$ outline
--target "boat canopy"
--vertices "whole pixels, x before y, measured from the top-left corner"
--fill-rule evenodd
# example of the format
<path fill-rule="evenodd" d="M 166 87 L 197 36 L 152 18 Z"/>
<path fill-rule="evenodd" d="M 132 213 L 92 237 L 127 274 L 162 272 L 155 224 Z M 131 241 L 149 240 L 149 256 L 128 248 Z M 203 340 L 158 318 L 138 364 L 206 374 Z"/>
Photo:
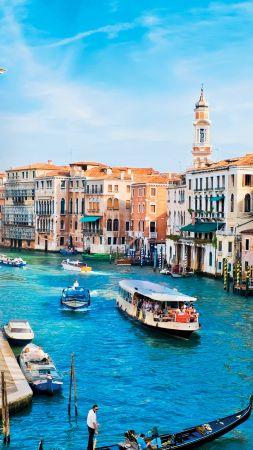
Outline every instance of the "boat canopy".
<path fill-rule="evenodd" d="M 175 302 L 195 302 L 197 299 L 194 297 L 189 296 L 181 293 L 175 289 L 171 289 L 166 286 L 157 283 L 153 283 L 148 281 L 138 280 L 123 280 L 119 282 L 119 286 L 123 289 L 133 294 L 137 292 L 138 293 L 152 300 L 157 301 L 166 302 L 164 301 Z"/>

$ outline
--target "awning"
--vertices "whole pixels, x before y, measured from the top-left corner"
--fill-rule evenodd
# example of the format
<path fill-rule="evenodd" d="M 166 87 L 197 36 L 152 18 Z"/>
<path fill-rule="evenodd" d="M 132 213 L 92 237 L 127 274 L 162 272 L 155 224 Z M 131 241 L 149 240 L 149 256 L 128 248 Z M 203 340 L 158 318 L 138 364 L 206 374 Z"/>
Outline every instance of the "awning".
<path fill-rule="evenodd" d="M 218 196 L 212 197 L 211 195 L 210 200 L 211 201 L 218 201 L 224 199 L 224 195 L 220 195 L 222 196 Z"/>
<path fill-rule="evenodd" d="M 101 219 L 102 216 L 84 216 L 86 217 L 82 217 L 80 220 L 80 222 L 86 222 L 84 223 L 90 222 L 94 222 L 100 219 Z"/>
<path fill-rule="evenodd" d="M 198 222 L 194 224 L 189 224 L 181 228 L 181 231 L 186 231 L 194 233 L 208 233 L 216 231 L 222 228 L 224 224 L 225 223 L 217 222 L 210 222 L 206 223 L 200 222 Z"/>

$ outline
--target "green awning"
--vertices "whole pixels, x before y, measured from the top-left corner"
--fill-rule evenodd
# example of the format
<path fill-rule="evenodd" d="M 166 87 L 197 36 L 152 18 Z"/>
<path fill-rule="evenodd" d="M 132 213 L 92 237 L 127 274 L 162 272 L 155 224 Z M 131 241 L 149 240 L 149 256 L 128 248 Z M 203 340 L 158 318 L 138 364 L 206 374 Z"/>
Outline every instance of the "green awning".
<path fill-rule="evenodd" d="M 211 195 L 210 200 L 211 201 L 218 201 L 224 199 L 224 195 L 220 195 L 222 196 L 218 196 L 212 197 Z"/>
<path fill-rule="evenodd" d="M 80 222 L 86 222 L 84 223 L 90 222 L 94 222 L 100 219 L 101 219 L 102 216 L 84 216 L 86 217 L 82 217 L 80 220 Z"/>
<path fill-rule="evenodd" d="M 194 224 L 189 224 L 181 228 L 181 231 L 186 231 L 194 233 L 208 233 L 216 231 L 220 229 L 221 229 L 224 224 L 225 223 L 215 222 L 206 222 L 208 223 L 201 222 L 197 222 Z"/>

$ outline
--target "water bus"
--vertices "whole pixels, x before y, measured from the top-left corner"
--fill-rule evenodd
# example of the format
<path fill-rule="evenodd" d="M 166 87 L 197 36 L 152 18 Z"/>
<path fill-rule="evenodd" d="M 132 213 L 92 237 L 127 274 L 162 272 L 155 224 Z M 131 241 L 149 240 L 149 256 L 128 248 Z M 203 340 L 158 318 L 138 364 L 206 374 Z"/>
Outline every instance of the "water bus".
<path fill-rule="evenodd" d="M 12 258 L 5 255 L 0 255 L 0 264 L 13 267 L 22 267 L 27 265 L 26 261 L 25 261 L 21 258 Z"/>
<path fill-rule="evenodd" d="M 123 280 L 119 282 L 119 293 L 117 297 L 117 304 L 118 308 L 135 320 L 152 329 L 174 336 L 189 339 L 193 332 L 198 331 L 200 327 L 199 320 L 199 315 L 193 305 L 197 298 L 188 296 L 179 292 L 175 289 L 171 289 L 166 286 L 159 284 L 141 280 Z"/>

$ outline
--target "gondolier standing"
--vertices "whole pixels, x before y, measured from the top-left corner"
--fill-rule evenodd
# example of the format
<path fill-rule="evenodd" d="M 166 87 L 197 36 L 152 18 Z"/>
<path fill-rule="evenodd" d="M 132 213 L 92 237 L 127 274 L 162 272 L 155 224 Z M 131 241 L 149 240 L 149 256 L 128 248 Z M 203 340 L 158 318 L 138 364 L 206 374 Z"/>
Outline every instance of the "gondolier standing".
<path fill-rule="evenodd" d="M 96 404 L 94 405 L 93 405 L 92 409 L 89 410 L 87 418 L 87 423 L 89 435 L 87 450 L 93 450 L 93 440 L 95 432 L 97 435 L 98 433 L 98 425 L 96 415 L 97 410 L 98 412 L 98 405 Z"/>

